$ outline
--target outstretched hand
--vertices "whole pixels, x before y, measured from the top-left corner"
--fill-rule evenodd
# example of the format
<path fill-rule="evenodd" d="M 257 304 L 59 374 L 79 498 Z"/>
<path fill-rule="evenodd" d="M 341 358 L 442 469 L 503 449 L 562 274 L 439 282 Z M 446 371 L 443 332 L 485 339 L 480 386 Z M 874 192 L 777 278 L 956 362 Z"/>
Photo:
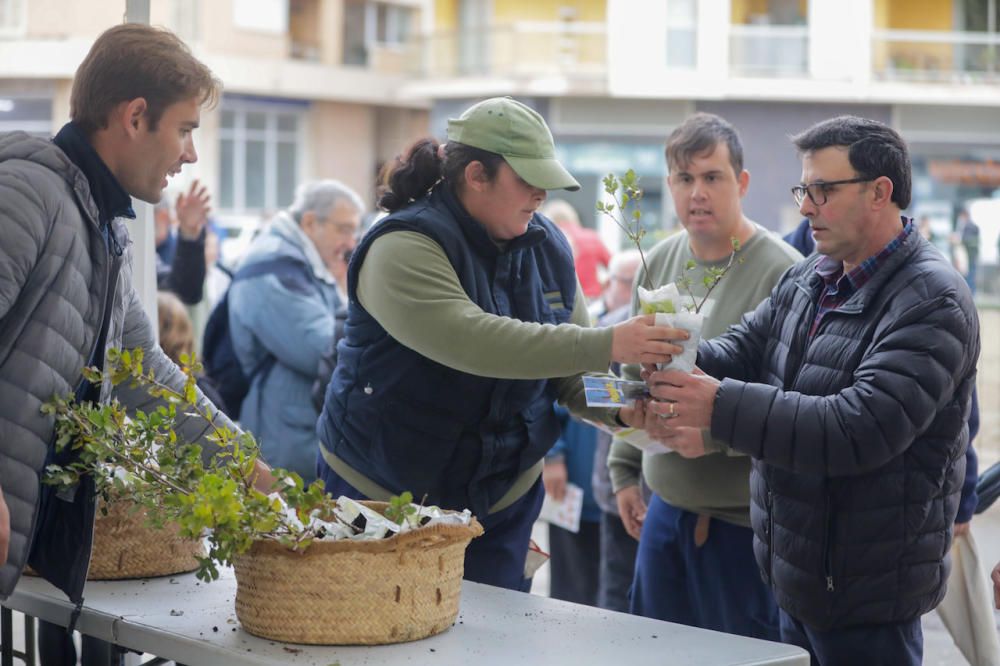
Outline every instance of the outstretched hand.
<path fill-rule="evenodd" d="M 649 314 L 634 317 L 613 327 L 611 361 L 622 363 L 668 363 L 673 355 L 683 353 L 683 348 L 670 341 L 687 340 L 690 334 L 682 329 L 655 325 L 655 315 Z"/>

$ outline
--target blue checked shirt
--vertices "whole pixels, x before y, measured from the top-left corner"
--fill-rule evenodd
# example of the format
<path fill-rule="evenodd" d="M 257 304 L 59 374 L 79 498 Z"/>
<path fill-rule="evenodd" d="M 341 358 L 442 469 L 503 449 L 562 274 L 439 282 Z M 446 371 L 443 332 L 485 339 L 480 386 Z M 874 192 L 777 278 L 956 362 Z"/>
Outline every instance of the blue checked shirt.
<path fill-rule="evenodd" d="M 879 252 L 865 260 L 847 274 L 843 273 L 843 263 L 823 256 L 816 265 L 815 270 L 825 283 L 825 287 L 820 296 L 817 311 L 809 333 L 810 337 L 814 336 L 826 314 L 839 308 L 873 276 L 886 259 L 896 251 L 914 229 L 913 221 L 904 217 L 902 231 Z"/>

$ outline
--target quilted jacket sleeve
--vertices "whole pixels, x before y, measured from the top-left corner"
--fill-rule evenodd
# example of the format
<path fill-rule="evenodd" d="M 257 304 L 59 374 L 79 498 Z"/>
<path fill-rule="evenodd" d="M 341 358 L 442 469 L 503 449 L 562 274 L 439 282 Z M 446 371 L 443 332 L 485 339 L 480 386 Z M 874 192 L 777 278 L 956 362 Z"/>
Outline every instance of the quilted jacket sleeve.
<path fill-rule="evenodd" d="M 746 381 L 758 376 L 760 364 L 765 355 L 764 353 L 772 320 L 774 316 L 770 297 L 759 304 L 756 309 L 743 315 L 740 324 L 733 326 L 724 334 L 709 341 L 703 341 L 699 344 L 697 366 L 707 374 L 720 379 L 727 377 Z"/>
<path fill-rule="evenodd" d="M 123 340 L 123 349 L 141 347 L 144 351 L 144 366 L 153 371 L 155 377 L 175 389 L 182 390 L 185 382 L 185 376 L 155 341 L 151 324 L 134 288 L 130 285 L 126 300 L 126 307 Z M 217 445 L 206 438 L 213 431 L 212 424 L 198 416 L 181 416 L 175 431 L 182 440 L 202 445 L 203 459 L 207 464 L 218 449 Z M 133 389 L 123 384 L 115 388 L 116 394 L 123 404 L 130 408 L 150 412 L 163 403 L 160 399 L 149 396 L 141 387 Z M 198 394 L 198 403 L 202 410 L 212 415 L 215 422 L 219 427 L 227 427 L 235 432 L 240 431 L 231 420 L 211 403 L 199 389 Z"/>
<path fill-rule="evenodd" d="M 723 380 L 716 397 L 712 421 L 712 435 L 731 443 L 732 447 L 779 468 L 809 474 L 836 476 L 860 475 L 877 468 L 905 451 L 919 434 L 929 426 L 939 409 L 952 399 L 957 387 L 973 375 L 979 347 L 978 325 L 952 297 L 944 296 L 925 300 L 902 313 L 878 332 L 869 352 L 855 370 L 852 385 L 830 396 L 813 396 L 731 378 Z M 732 343 L 729 347 L 743 358 L 745 351 Z"/>
<path fill-rule="evenodd" d="M 5 171 L 0 174 L 0 236 L 3 240 L 0 244 L 0 319 L 4 318 L 16 302 L 27 279 L 37 260 L 45 239 L 46 228 L 42 221 L 52 219 L 43 209 L 43 202 L 37 191 L 17 172 Z"/>

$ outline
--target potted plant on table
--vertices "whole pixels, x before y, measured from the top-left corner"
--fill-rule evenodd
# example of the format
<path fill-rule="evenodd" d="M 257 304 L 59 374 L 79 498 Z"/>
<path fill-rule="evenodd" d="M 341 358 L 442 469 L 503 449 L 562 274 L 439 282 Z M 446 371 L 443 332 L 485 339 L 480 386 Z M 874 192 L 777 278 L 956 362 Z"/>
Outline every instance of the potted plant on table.
<path fill-rule="evenodd" d="M 175 391 L 144 370 L 142 351 L 108 351 L 105 371 L 85 370 L 88 381 L 138 384 L 165 403 L 152 412 L 128 415 L 116 400 L 106 405 L 76 402 L 70 397 L 56 397 L 42 408 L 56 418 L 57 446 L 75 448 L 79 458 L 69 465 L 48 467 L 45 482 L 70 487 L 84 474 L 92 475 L 100 496 L 127 493 L 157 528 L 173 522 L 183 537 L 204 540 L 208 551 L 197 559 L 197 576 L 206 582 L 218 578 L 220 565 L 234 565 L 237 582 L 236 612 L 244 628 L 255 635 L 290 642 L 326 644 L 374 644 L 412 640 L 439 633 L 452 625 L 457 614 L 466 545 L 483 530 L 470 514 L 414 505 L 411 497 L 393 498 L 392 503 L 359 503 L 327 496 L 320 481 L 305 487 L 299 475 L 275 468 L 276 488 L 269 494 L 254 488 L 254 469 L 260 451 L 252 435 L 217 426 L 209 437 L 218 447 L 209 466 L 203 465 L 201 447 L 178 440 L 173 428 L 179 414 L 198 412 L 194 377 L 199 368 L 192 358 L 181 359 L 187 381 L 182 392 Z"/>

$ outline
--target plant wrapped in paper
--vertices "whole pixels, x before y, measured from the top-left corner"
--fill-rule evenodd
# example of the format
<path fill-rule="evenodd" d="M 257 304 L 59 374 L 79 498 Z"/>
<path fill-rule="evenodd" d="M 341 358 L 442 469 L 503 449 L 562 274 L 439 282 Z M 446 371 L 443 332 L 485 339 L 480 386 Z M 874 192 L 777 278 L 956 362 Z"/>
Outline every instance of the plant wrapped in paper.
<path fill-rule="evenodd" d="M 42 408 L 56 418 L 57 447 L 71 447 L 79 454 L 73 464 L 47 467 L 45 483 L 73 487 L 85 473 L 92 476 L 100 496 L 128 495 L 156 527 L 174 522 L 183 536 L 207 541 L 207 555 L 198 559 L 197 578 L 208 581 L 218 578 L 220 565 L 234 565 L 237 579 L 236 614 L 248 632 L 279 640 L 309 643 L 381 643 L 417 639 L 442 631 L 451 625 L 457 612 L 465 546 L 483 531 L 469 512 L 457 513 L 411 504 L 411 497 L 394 498 L 392 504 L 356 502 L 328 497 L 320 481 L 305 487 L 299 475 L 275 468 L 276 488 L 265 494 L 254 485 L 259 448 L 251 435 L 219 426 L 196 406 L 195 374 L 201 368 L 190 358 L 181 358 L 187 380 L 181 392 L 164 385 L 143 368 L 143 352 L 108 350 L 105 373 L 89 368 L 84 373 L 87 381 L 139 385 L 164 403 L 151 412 L 127 414 L 117 400 L 102 406 L 58 396 Z M 197 412 L 215 427 L 207 438 L 218 448 L 205 466 L 200 446 L 179 441 L 173 427 L 179 414 Z M 427 570 L 411 570 L 415 562 Z"/>
<path fill-rule="evenodd" d="M 681 275 L 673 282 L 656 289 L 638 288 L 640 310 L 644 313 L 656 313 L 656 323 L 686 330 L 690 333 L 689 339 L 675 342 L 683 348 L 683 352 L 673 357 L 670 363 L 660 365 L 661 369 L 668 367 L 690 373 L 695 367 L 697 352 L 705 317 L 709 314 L 714 303 L 709 297 L 711 293 L 735 264 L 742 262 L 738 255 L 741 246 L 736 238 L 731 238 L 732 252 L 724 265 L 706 267 L 699 282 L 691 276 L 697 265 L 693 259 L 688 260 Z"/>
<path fill-rule="evenodd" d="M 630 168 L 620 180 L 612 173 L 602 179 L 609 201 L 597 203 L 598 211 L 610 217 L 623 232 L 635 245 L 640 255 L 643 268 L 644 283 L 638 286 L 639 310 L 642 314 L 656 314 L 656 324 L 687 330 L 690 334 L 689 340 L 674 342 L 684 348 L 683 353 L 673 357 L 669 364 L 660 364 L 661 368 L 670 368 L 691 372 L 694 368 L 704 320 L 713 303 L 708 296 L 734 265 L 743 259 L 737 257 L 741 246 L 736 238 L 731 239 L 733 250 L 725 265 L 706 268 L 700 282 L 696 283 L 691 274 L 697 266 L 693 260 L 688 261 L 682 275 L 677 277 L 676 282 L 655 288 L 652 284 L 641 243 L 646 231 L 641 223 L 641 209 L 642 191 L 639 187 L 637 175 Z M 696 296 L 695 291 L 703 291 L 702 295 Z"/>

